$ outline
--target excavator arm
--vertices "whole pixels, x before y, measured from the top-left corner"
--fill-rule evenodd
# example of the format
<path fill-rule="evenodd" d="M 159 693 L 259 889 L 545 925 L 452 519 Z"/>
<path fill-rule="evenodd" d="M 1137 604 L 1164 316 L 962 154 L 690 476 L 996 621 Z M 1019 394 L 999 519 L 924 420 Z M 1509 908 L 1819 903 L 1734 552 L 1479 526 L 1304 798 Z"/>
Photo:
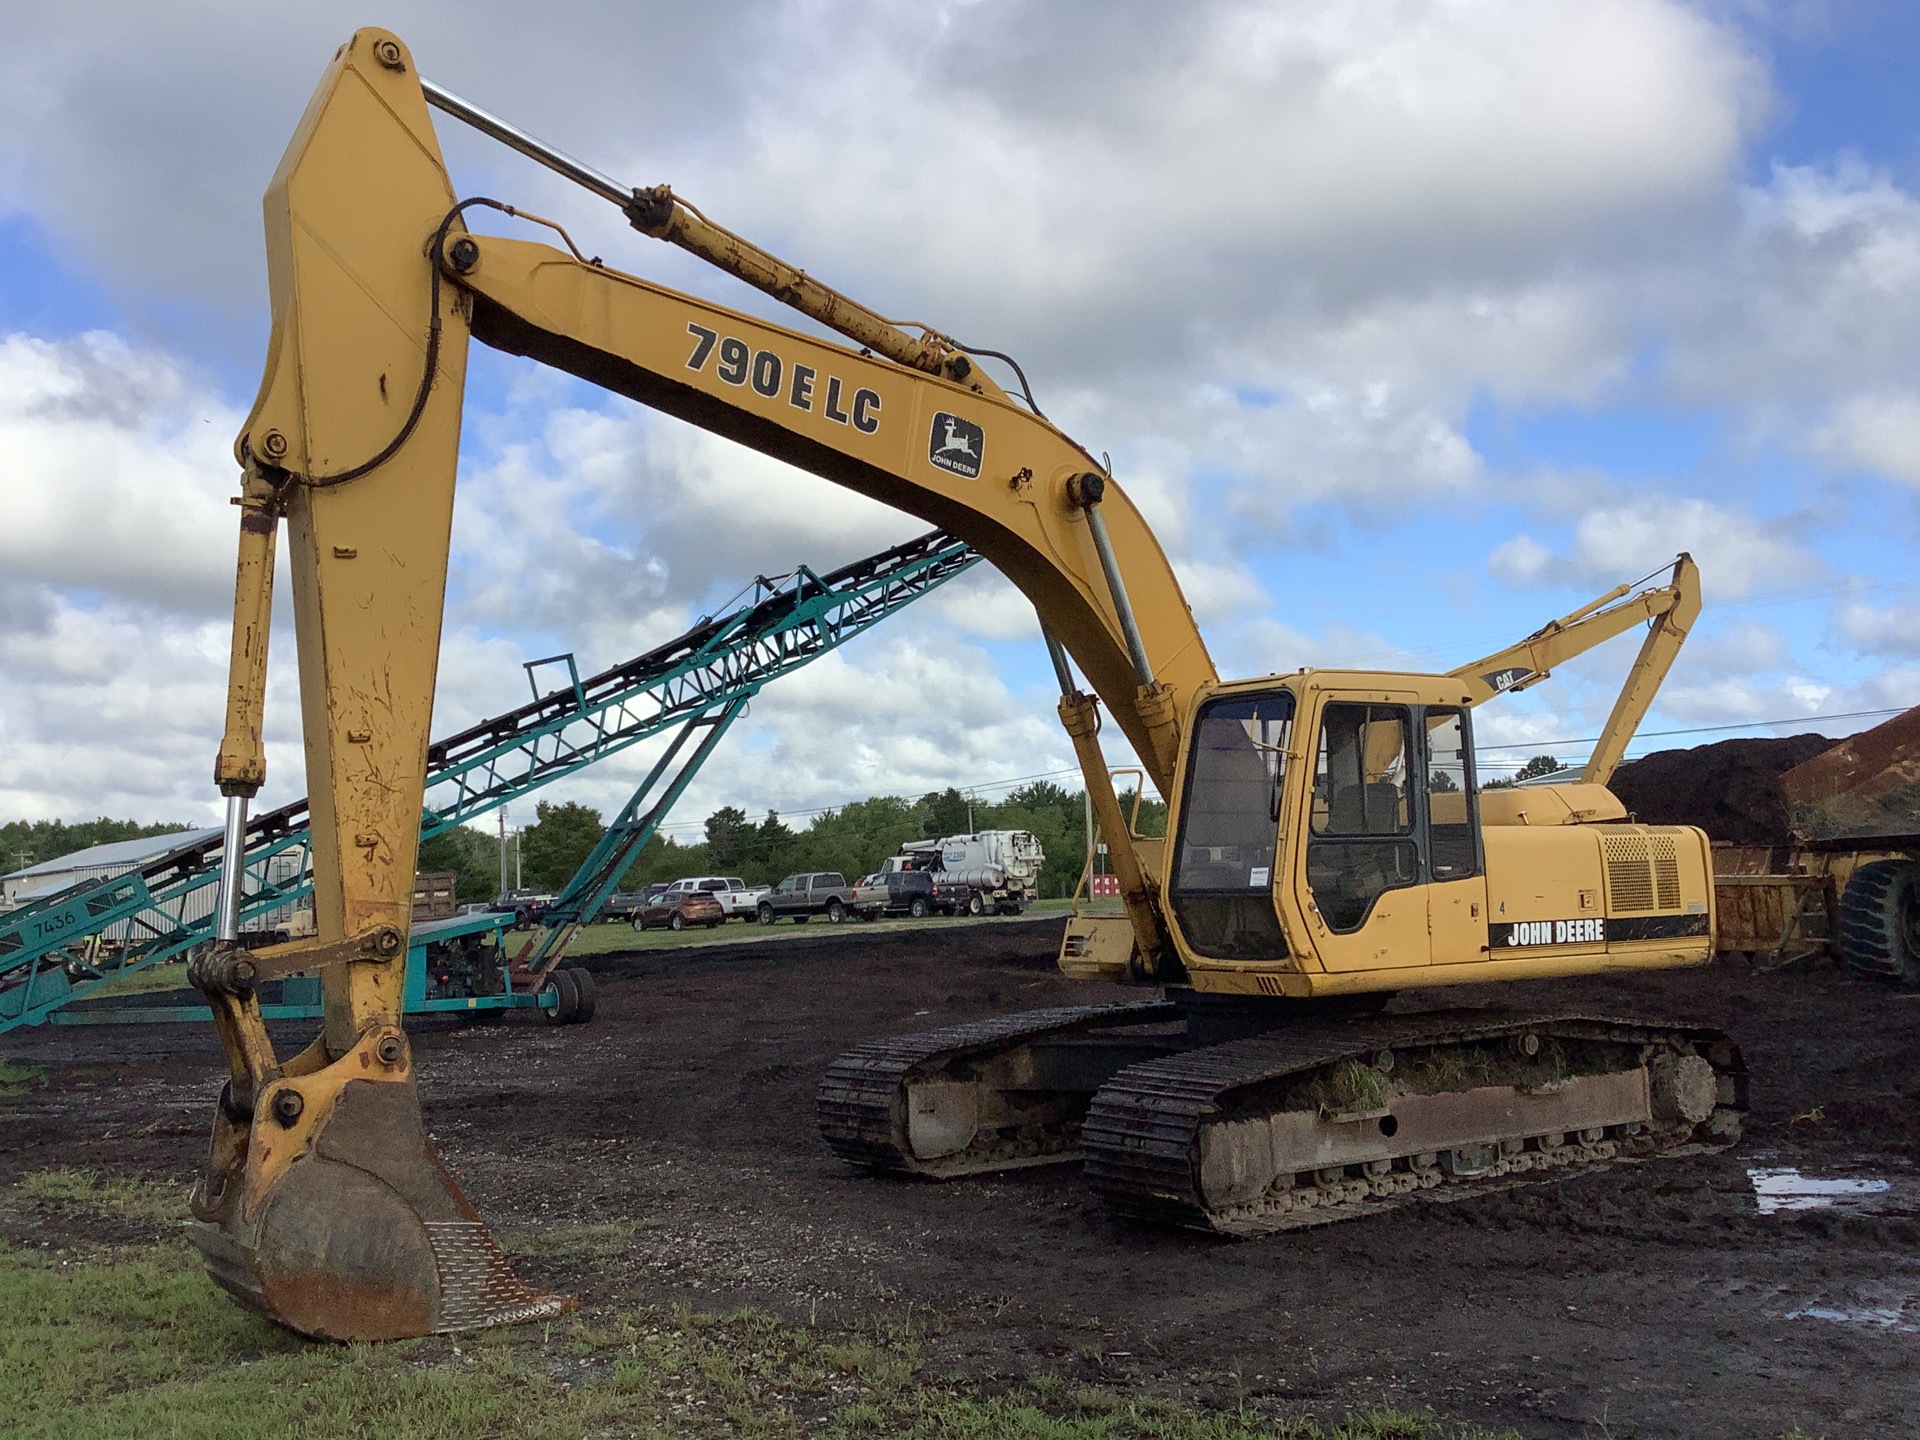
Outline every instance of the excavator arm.
<path fill-rule="evenodd" d="M 1182 708 L 1215 671 L 1164 554 L 1136 508 L 1088 454 L 1031 409 L 1015 405 L 955 343 L 927 329 L 918 338 L 706 221 L 664 189 L 626 191 L 422 82 L 398 38 L 369 28 L 340 49 L 314 95 L 264 198 L 273 325 L 262 388 L 235 446 L 244 473 L 228 710 L 215 778 L 229 805 L 218 940 L 189 966 L 212 1008 L 231 1067 L 193 1212 L 211 1274 L 242 1302 L 298 1332 L 341 1339 L 389 1338 L 535 1318 L 566 1303 L 523 1288 L 425 1137 L 401 1013 L 403 969 L 443 606 L 468 339 L 532 357 L 923 518 L 974 545 L 1035 603 L 1067 692 L 1061 707 L 1092 787 L 1111 799 L 1094 701 L 1070 683 L 1069 651 L 1164 793 L 1171 793 Z M 627 276 L 580 254 L 556 225 L 560 246 L 471 234 L 464 218 L 476 208 L 519 215 L 496 201 L 455 201 L 428 112 L 429 99 L 565 171 L 621 206 L 638 229 L 689 248 L 860 343 L 857 351 Z M 240 946 L 236 910 L 247 804 L 266 776 L 261 736 L 275 544 L 286 522 L 312 817 L 316 936 L 259 951 Z M 281 1060 L 260 1019 L 258 986 L 296 971 L 321 975 L 323 1031 L 301 1054 Z M 1159 948 L 1146 877 L 1137 866 L 1129 888 L 1144 948 Z"/>
<path fill-rule="evenodd" d="M 1671 667 L 1702 606 L 1697 566 L 1685 552 L 1677 556 L 1666 584 L 1635 591 L 1625 584 L 1538 630 L 1516 644 L 1448 672 L 1466 685 L 1470 702 L 1476 705 L 1501 694 L 1516 692 L 1548 678 L 1553 668 L 1643 622 L 1648 626 L 1646 636 L 1580 778 L 1583 783 L 1607 785 Z"/>

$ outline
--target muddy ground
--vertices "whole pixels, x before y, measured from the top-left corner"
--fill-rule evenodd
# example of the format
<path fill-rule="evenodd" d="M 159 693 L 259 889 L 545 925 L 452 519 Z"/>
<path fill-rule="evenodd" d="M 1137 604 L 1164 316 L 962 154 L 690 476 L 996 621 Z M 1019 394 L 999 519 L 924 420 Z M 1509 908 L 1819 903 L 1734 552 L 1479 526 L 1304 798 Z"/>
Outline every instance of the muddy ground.
<path fill-rule="evenodd" d="M 1290 1396 L 1323 1412 L 1394 1401 L 1539 1437 L 1648 1437 L 1913 1436 L 1920 1421 L 1920 1091 L 1920 999 L 1851 982 L 1833 968 L 1757 975 L 1738 962 L 1672 975 L 1399 996 L 1394 1010 L 1467 1000 L 1695 1017 L 1734 1032 L 1756 1076 L 1748 1136 L 1733 1153 L 1663 1162 L 1248 1243 L 1144 1230 L 1105 1216 L 1068 1166 L 936 1186 L 852 1174 L 827 1154 L 813 1132 L 813 1085 L 831 1055 L 860 1040 L 1023 1008 L 1104 997 L 1053 972 L 1056 920 L 951 923 L 877 936 L 839 929 L 666 953 L 598 957 L 600 1016 L 585 1029 L 529 1024 L 417 1030 L 427 1121 L 487 1219 L 505 1231 L 623 1218 L 651 1224 L 624 1261 L 544 1256 L 520 1262 L 532 1280 L 595 1300 L 684 1299 L 705 1308 L 751 1303 L 819 1322 L 933 1316 L 937 1360 L 983 1380 L 1047 1370 L 1208 1400 Z M 0 1183 L 59 1164 L 179 1180 L 198 1163 L 220 1070 L 210 1027 L 59 1028 L 0 1036 L 0 1058 L 47 1065 L 49 1084 L 0 1101 Z M 1758 1212 L 1749 1166 L 1890 1179 L 1881 1213 Z M 0 1215 L 0 1239 L 63 1244 L 62 1219 Z"/>

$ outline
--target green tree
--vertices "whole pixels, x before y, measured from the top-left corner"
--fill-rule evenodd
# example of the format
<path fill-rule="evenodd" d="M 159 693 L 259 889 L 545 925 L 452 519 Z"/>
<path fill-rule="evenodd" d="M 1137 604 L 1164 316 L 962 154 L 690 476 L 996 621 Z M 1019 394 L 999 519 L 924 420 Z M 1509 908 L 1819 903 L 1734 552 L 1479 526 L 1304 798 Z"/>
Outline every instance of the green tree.
<path fill-rule="evenodd" d="M 1567 768 L 1551 755 L 1539 755 L 1528 760 L 1513 777 L 1486 781 L 1481 788 L 1488 789 L 1510 788 L 1522 781 L 1559 772 Z"/>
<path fill-rule="evenodd" d="M 686 876 L 713 873 L 717 868 L 710 862 L 708 846 L 703 842 L 683 846 L 672 838 L 655 833 L 632 862 L 616 888 L 630 892 L 657 881 L 669 881 Z"/>
<path fill-rule="evenodd" d="M 798 848 L 794 832 L 780 820 L 777 811 L 769 810 L 760 825 L 754 828 L 747 852 L 747 865 L 757 879 L 753 883 L 773 883 L 791 871 L 787 867 L 804 862 L 796 852 Z"/>
<path fill-rule="evenodd" d="M 144 824 L 133 820 L 114 820 L 102 816 L 92 821 L 69 823 L 58 821 L 13 821 L 0 826 L 0 874 L 7 874 L 102 844 L 187 831 L 199 828 L 179 823 Z"/>
<path fill-rule="evenodd" d="M 736 863 L 736 848 L 741 833 L 751 829 L 744 810 L 727 805 L 708 817 L 705 823 L 707 849 L 713 865 L 721 871 Z"/>
<path fill-rule="evenodd" d="M 1024 810 L 1037 810 L 1051 808 L 1079 808 L 1082 803 L 1080 792 L 1071 792 L 1051 781 L 1042 780 L 1027 783 L 1009 792 L 1005 804 L 1011 807 Z"/>
<path fill-rule="evenodd" d="M 520 843 L 524 879 L 528 885 L 555 891 L 566 884 L 605 832 L 599 811 L 576 802 L 552 803 L 543 801 L 536 804 L 536 822 L 523 830 Z"/>
<path fill-rule="evenodd" d="M 463 903 L 475 903 L 492 899 L 498 891 L 499 871 L 499 846 L 496 837 L 467 826 L 457 826 L 422 842 L 417 867 L 420 872 L 452 872 L 457 875 L 456 898 Z"/>
<path fill-rule="evenodd" d="M 968 832 L 970 808 L 966 797 L 957 788 L 949 787 L 943 791 L 929 792 L 921 797 L 918 807 L 923 814 L 928 838 L 939 838 Z M 977 812 L 981 807 L 974 808 L 978 827 Z"/>

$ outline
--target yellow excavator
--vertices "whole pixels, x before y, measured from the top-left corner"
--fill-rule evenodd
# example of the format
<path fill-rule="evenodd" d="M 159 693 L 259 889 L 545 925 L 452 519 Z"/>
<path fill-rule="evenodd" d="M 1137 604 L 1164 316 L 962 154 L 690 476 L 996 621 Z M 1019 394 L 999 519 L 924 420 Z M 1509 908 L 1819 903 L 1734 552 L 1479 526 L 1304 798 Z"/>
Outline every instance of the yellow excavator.
<path fill-rule="evenodd" d="M 707 220 L 667 188 L 626 188 L 424 80 L 396 36 L 365 28 L 336 52 L 264 198 L 273 322 L 263 384 L 235 447 L 243 471 L 230 692 L 216 778 L 228 807 L 218 938 L 190 962 L 231 1064 L 192 1211 L 209 1272 L 240 1301 L 301 1334 L 350 1340 L 410 1336 L 551 1316 L 569 1302 L 523 1287 L 432 1147 L 422 1125 L 401 994 L 447 564 L 468 339 L 536 359 L 942 526 L 988 557 L 1035 605 L 1063 693 L 1060 704 L 1123 895 L 1118 913 L 1075 916 L 1059 959 L 1068 975 L 1153 987 L 1153 1000 L 1042 1011 L 862 1047 L 836 1061 L 820 1088 L 826 1141 L 856 1164 L 941 1177 L 1085 1155 L 1094 1184 L 1123 1211 L 1234 1234 L 1282 1229 L 1663 1152 L 1731 1144 L 1745 1103 L 1741 1056 L 1726 1036 L 1676 1023 L 1478 1009 L 1388 1016 L 1380 1005 L 1398 989 L 1699 964 L 1713 951 L 1713 895 L 1705 836 L 1695 829 L 1633 825 L 1605 784 L 1700 607 L 1695 569 L 1682 555 L 1664 584 L 1615 591 L 1508 650 L 1442 675 L 1310 670 L 1227 683 L 1219 679 L 1161 546 L 1104 466 L 981 368 L 994 354 L 877 314 Z M 558 223 L 450 188 L 429 108 L 474 126 L 618 206 L 636 229 L 698 254 L 854 343 L 837 344 L 625 275 L 579 250 Z M 290 554 L 312 828 L 317 934 L 290 944 L 248 950 L 236 928 L 248 801 L 265 779 L 261 732 L 274 554 L 283 521 Z M 1641 622 L 1647 637 L 1594 756 L 1573 783 L 1483 790 L 1474 769 L 1472 710 Z M 295 971 L 322 977 L 325 1020 L 311 1046 L 282 1059 L 261 1024 L 257 987 Z M 1132 834 L 1097 737 L 1104 710 L 1171 807 L 1168 839 Z M 474 234 L 464 222 L 479 208 L 545 232 L 536 240 Z"/>

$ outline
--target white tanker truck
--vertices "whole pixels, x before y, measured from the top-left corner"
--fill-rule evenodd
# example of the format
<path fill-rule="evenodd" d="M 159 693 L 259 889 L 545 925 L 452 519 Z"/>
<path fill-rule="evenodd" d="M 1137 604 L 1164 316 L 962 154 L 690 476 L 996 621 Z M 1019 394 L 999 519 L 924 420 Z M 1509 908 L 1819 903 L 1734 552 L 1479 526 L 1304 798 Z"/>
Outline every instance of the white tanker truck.
<path fill-rule="evenodd" d="M 1039 839 L 1024 829 L 980 832 L 904 843 L 897 854 L 884 860 L 881 874 L 896 871 L 926 871 L 932 874 L 937 901 L 957 913 L 980 914 L 989 909 L 1004 914 L 1022 914 L 1037 896 L 1036 882 L 1045 860 Z"/>

